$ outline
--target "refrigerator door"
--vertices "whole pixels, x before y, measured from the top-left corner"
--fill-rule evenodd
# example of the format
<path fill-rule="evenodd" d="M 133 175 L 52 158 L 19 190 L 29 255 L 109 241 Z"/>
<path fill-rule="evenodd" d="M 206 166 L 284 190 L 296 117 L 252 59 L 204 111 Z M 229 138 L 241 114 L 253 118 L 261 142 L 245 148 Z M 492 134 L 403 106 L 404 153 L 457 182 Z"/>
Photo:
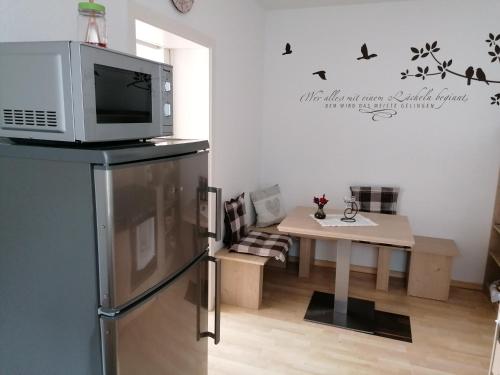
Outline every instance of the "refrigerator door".
<path fill-rule="evenodd" d="M 207 309 L 208 277 L 207 256 L 203 256 L 185 271 L 151 296 L 130 309 L 113 318 L 101 317 L 101 334 L 103 342 L 104 375 L 135 375 L 139 374 L 156 375 L 207 375 L 207 339 L 203 334 L 207 329 L 208 314 Z"/>
<path fill-rule="evenodd" d="M 94 170 L 98 240 L 100 299 L 101 308 L 112 310 L 120 310 L 181 271 L 208 247 L 208 208 L 207 185 L 208 155 L 206 151 L 193 154 L 153 161 L 113 166 Z"/>

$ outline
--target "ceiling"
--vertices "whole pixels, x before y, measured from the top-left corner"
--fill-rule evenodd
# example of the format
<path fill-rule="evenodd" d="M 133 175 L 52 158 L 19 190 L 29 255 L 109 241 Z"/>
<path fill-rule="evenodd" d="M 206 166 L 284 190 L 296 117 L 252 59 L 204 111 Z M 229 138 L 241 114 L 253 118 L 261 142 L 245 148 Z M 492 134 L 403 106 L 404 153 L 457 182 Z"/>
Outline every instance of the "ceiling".
<path fill-rule="evenodd" d="M 400 1 L 398 0 L 256 0 L 266 9 L 272 10 L 277 9 L 287 9 L 302 8 L 317 7 L 337 5 L 361 4 L 382 2 L 387 1 Z"/>

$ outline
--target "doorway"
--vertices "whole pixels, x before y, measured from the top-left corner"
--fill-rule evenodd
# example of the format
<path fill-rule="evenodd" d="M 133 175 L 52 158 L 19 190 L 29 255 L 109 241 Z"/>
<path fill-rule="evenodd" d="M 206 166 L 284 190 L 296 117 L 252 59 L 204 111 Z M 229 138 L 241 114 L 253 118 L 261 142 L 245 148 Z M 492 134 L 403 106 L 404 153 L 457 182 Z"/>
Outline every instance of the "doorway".
<path fill-rule="evenodd" d="M 173 93 L 173 108 L 174 138 L 203 139 L 209 140 L 210 130 L 210 86 L 210 57 L 209 48 L 180 36 L 136 19 L 135 23 L 136 35 L 136 55 L 153 60 L 169 64 L 174 66 L 173 75 L 174 88 Z"/>

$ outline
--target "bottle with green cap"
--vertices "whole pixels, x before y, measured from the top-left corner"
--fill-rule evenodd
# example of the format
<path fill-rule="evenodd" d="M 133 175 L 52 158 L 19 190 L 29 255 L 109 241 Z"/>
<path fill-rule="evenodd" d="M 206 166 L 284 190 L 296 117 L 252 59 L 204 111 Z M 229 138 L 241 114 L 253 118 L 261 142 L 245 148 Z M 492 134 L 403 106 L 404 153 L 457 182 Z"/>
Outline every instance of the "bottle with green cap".
<path fill-rule="evenodd" d="M 105 15 L 105 6 L 94 2 L 93 0 L 89 0 L 88 2 L 82 2 L 78 3 L 78 36 L 80 40 L 86 43 L 103 47 L 107 46 L 106 24 Z"/>

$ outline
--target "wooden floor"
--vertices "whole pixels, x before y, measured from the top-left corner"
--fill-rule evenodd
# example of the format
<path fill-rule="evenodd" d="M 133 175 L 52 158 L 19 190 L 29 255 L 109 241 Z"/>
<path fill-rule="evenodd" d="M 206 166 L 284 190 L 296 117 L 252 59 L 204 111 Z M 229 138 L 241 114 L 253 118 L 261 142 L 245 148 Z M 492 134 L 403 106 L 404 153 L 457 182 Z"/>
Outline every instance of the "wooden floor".
<path fill-rule="evenodd" d="M 491 304 L 481 292 L 452 288 L 448 303 L 411 297 L 407 297 L 402 280 L 391 280 L 391 289 L 389 293 L 375 291 L 374 275 L 351 273 L 350 296 L 374 300 L 378 309 L 411 316 L 413 344 L 302 321 L 313 290 L 332 291 L 335 270 L 323 267 L 314 267 L 309 280 L 298 279 L 296 265 L 289 264 L 288 270 L 265 269 L 263 307 L 257 311 L 226 305 L 222 305 L 221 326 L 221 343 L 217 346 L 209 345 L 209 375 L 284 374 L 290 375 L 307 374 L 326 374 L 330 375 L 353 374 L 379 374 L 478 375 L 487 374 L 493 337 L 495 313 Z"/>

